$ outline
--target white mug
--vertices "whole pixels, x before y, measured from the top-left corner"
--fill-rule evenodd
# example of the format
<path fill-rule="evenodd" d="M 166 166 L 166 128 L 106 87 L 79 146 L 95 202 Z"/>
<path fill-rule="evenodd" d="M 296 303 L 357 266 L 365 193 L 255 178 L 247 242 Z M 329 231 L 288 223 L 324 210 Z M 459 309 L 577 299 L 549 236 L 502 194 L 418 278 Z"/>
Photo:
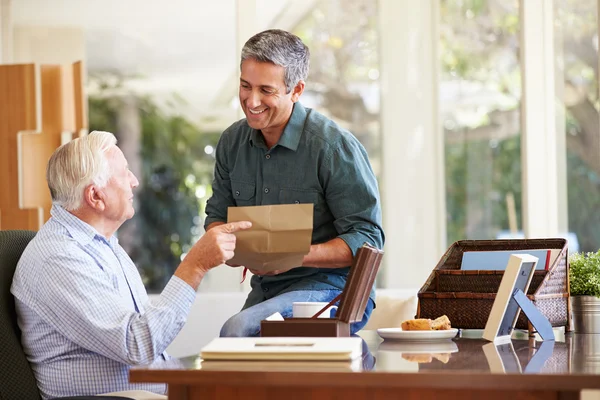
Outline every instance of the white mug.
<path fill-rule="evenodd" d="M 327 302 L 293 302 L 293 318 L 310 318 L 316 314 L 328 304 Z M 331 306 L 321 314 L 318 318 L 331 318 L 337 310 L 337 306 Z"/>

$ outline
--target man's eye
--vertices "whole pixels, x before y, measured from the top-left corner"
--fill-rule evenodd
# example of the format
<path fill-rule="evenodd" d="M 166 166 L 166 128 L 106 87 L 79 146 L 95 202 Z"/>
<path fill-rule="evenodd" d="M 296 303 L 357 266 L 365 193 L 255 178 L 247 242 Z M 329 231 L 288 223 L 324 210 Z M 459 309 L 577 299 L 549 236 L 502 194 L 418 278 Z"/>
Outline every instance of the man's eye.
<path fill-rule="evenodd" d="M 273 92 L 272 90 L 265 89 L 261 90 L 264 91 L 262 92 L 269 95 L 274 93 Z"/>

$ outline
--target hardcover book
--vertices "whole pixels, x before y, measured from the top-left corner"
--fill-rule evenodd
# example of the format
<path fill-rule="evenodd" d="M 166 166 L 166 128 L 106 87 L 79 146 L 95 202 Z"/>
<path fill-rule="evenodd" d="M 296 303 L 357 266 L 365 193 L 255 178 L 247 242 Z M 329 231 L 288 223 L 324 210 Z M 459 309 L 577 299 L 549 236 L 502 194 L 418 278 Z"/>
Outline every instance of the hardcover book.
<path fill-rule="evenodd" d="M 362 356 L 362 339 L 358 337 L 269 337 L 247 338 L 215 338 L 201 350 L 201 359 L 206 360 L 259 360 L 316 361 L 320 360 L 327 361 L 349 361 Z"/>

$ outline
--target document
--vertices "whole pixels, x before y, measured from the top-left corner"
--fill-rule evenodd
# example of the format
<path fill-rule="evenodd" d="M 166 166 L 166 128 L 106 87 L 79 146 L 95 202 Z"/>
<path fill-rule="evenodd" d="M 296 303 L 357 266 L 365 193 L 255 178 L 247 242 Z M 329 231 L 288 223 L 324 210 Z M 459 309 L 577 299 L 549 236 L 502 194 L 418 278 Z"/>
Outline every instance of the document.
<path fill-rule="evenodd" d="M 303 257 L 309 252 L 312 239 L 313 219 L 313 204 L 288 204 L 284 205 L 253 206 L 245 207 L 228 207 L 228 222 L 245 221 L 251 221 L 253 225 L 250 229 L 236 232 L 236 245 L 235 254 L 230 263 L 244 266 L 248 268 L 265 272 L 302 266 Z"/>

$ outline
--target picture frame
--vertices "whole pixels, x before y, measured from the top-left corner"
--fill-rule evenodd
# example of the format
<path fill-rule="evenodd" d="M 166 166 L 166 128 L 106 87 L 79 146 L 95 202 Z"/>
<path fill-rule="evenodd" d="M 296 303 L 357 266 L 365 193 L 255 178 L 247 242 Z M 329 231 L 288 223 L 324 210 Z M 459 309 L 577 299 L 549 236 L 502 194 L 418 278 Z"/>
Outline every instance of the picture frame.
<path fill-rule="evenodd" d="M 521 311 L 521 307 L 514 296 L 516 292 L 527 293 L 530 284 L 538 262 L 538 258 L 528 254 L 512 254 L 509 259 L 484 330 L 483 337 L 486 340 L 498 343 L 504 343 L 509 342 L 518 317 Z"/>

